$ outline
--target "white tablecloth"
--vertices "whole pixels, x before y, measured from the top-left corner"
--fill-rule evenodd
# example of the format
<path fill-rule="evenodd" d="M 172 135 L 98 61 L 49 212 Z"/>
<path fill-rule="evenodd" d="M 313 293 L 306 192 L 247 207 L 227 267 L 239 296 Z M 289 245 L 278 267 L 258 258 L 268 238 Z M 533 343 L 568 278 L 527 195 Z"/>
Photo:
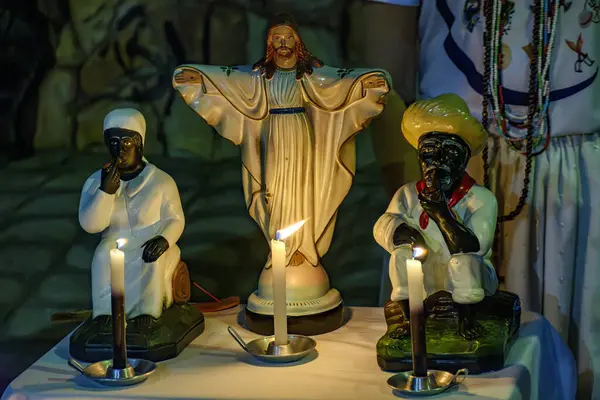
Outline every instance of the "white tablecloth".
<path fill-rule="evenodd" d="M 207 315 L 205 332 L 175 359 L 160 363 L 154 374 L 145 382 L 137 386 L 124 389 L 109 389 L 89 381 L 67 365 L 68 351 L 68 337 L 63 340 L 12 382 L 3 395 L 2 400 L 44 399 L 82 399 L 105 398 L 134 399 L 229 399 L 276 400 L 301 399 L 346 400 L 353 399 L 370 400 L 398 398 L 385 382 L 392 374 L 381 371 L 377 364 L 375 346 L 377 341 L 386 330 L 382 308 L 350 308 L 350 321 L 337 331 L 315 337 L 317 341 L 317 352 L 306 359 L 293 364 L 279 365 L 266 364 L 253 359 L 242 350 L 227 332 L 228 325 L 236 325 L 240 308 Z M 524 312 L 520 336 L 509 351 L 506 368 L 497 372 L 476 376 L 469 376 L 463 384 L 436 398 L 460 399 L 512 399 L 569 400 L 574 398 L 576 387 L 576 374 L 572 354 L 543 316 Z M 248 341 L 258 336 L 239 327 L 238 332 Z"/>

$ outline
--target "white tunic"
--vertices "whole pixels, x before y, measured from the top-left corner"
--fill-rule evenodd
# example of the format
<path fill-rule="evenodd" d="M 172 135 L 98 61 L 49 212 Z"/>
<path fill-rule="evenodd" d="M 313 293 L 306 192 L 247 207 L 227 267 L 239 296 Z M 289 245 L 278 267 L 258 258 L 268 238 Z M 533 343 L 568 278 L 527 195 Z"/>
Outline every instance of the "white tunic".
<path fill-rule="evenodd" d="M 167 174 L 148 162 L 140 175 L 128 182 L 122 180 L 118 191 L 112 195 L 99 190 L 101 171 L 97 171 L 86 180 L 82 191 L 79 212 L 79 220 L 83 229 L 90 233 L 102 233 L 102 238 L 95 252 L 92 264 L 92 281 L 93 317 L 111 314 L 110 266 L 109 253 L 115 246 L 117 238 L 127 238 L 127 243 L 122 249 L 125 254 L 125 310 L 128 319 L 141 315 L 150 315 L 156 318 L 160 317 L 164 307 L 169 307 L 173 303 L 171 277 L 180 260 L 180 250 L 176 243 L 182 234 L 184 227 L 184 217 L 178 190 L 174 180 Z M 142 259 L 142 244 L 158 235 L 162 236 L 169 242 L 169 248 L 155 263 L 145 263 Z"/>
<path fill-rule="evenodd" d="M 377 222 L 374 228 L 374 238 L 385 249 L 392 254 L 397 247 L 393 242 L 393 235 L 398 226 L 405 224 L 419 231 L 422 235 L 428 247 L 429 253 L 427 258 L 423 265 L 425 292 L 429 295 L 441 290 L 453 291 L 459 281 L 467 282 L 471 285 L 470 289 L 480 291 L 482 288 L 486 295 L 492 295 L 497 290 L 497 279 L 491 260 L 492 247 L 497 209 L 496 199 L 490 191 L 478 185 L 473 185 L 465 195 L 452 209 L 458 219 L 478 237 L 480 250 L 472 254 L 482 260 L 481 265 L 482 271 L 477 274 L 478 279 L 473 279 L 469 276 L 456 276 L 457 270 L 449 265 L 453 256 L 450 252 L 443 237 L 442 233 L 436 223 L 431 218 L 426 228 L 422 229 L 419 223 L 419 219 L 424 210 L 419 201 L 415 182 L 404 185 L 396 192 L 386 212 Z M 470 268 L 462 268 L 460 274 L 472 275 Z M 453 276 L 449 276 L 450 270 Z M 391 262 L 395 261 L 393 256 Z"/>

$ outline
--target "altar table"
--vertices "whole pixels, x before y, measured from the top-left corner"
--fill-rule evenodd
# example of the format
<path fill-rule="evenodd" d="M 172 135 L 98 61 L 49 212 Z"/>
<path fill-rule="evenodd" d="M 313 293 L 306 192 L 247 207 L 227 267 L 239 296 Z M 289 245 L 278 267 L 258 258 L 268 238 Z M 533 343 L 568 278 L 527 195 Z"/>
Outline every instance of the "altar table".
<path fill-rule="evenodd" d="M 350 399 L 373 400 L 402 398 L 387 386 L 386 381 L 392 374 L 381 371 L 377 364 L 375 346 L 377 341 L 386 331 L 382 308 L 348 308 L 349 321 L 337 331 L 315 337 L 318 350 L 303 360 L 290 364 L 276 365 L 259 362 L 244 352 L 227 332 L 227 327 L 232 324 L 246 341 L 259 337 L 238 325 L 242 308 L 206 314 L 206 331 L 176 358 L 158 364 L 157 370 L 147 381 L 137 386 L 122 389 L 106 388 L 88 380 L 68 365 L 68 337 L 64 339 L 12 382 L 2 396 L 2 400 L 47 399 L 87 399 L 108 398 L 131 399 L 184 399 L 321 400 Z M 476 376 L 469 376 L 462 384 L 435 398 L 454 399 L 512 399 L 569 400 L 575 397 L 576 375 L 573 357 L 557 333 L 543 317 L 532 313 L 523 313 L 520 336 L 512 345 L 507 358 L 507 367 L 500 371 Z"/>

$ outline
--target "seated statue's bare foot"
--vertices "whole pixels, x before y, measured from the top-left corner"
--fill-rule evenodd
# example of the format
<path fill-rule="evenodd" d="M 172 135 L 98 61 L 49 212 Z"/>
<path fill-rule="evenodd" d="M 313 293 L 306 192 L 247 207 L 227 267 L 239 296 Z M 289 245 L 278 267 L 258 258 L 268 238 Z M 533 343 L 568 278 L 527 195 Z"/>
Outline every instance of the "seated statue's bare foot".
<path fill-rule="evenodd" d="M 158 320 L 151 316 L 147 315 L 141 315 L 132 319 L 129 323 L 132 330 L 136 332 L 144 332 L 152 329 Z"/>
<path fill-rule="evenodd" d="M 393 339 L 400 339 L 402 338 L 410 335 L 410 321 L 403 322 L 405 323 L 395 325 L 389 333 L 388 336 Z"/>
<path fill-rule="evenodd" d="M 98 331 L 98 332 L 107 330 L 111 329 L 112 323 L 112 316 L 110 315 L 100 315 L 93 318 L 92 322 L 92 326 L 94 326 L 94 330 Z"/>
<path fill-rule="evenodd" d="M 410 334 L 410 314 L 408 300 L 393 301 L 391 300 L 384 305 L 384 311 L 387 325 L 392 329 L 388 336 L 393 339 L 398 339 L 406 336 Z"/>

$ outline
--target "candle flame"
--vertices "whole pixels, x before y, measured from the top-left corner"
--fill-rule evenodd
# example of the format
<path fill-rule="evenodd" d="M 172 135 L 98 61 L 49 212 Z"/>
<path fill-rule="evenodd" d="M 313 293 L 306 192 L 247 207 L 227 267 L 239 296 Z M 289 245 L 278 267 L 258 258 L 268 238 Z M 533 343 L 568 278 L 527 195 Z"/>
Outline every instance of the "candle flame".
<path fill-rule="evenodd" d="M 418 247 L 414 247 L 413 250 L 413 259 L 414 259 L 418 258 L 422 256 L 426 253 L 425 249 Z"/>
<path fill-rule="evenodd" d="M 127 242 L 127 239 L 121 238 L 122 239 L 117 239 L 116 243 L 117 245 L 117 249 L 121 249 Z"/>
<path fill-rule="evenodd" d="M 280 241 L 284 240 L 293 234 L 297 231 L 304 225 L 307 220 L 308 219 L 306 219 L 285 228 L 277 231 L 276 236 L 276 240 Z"/>

